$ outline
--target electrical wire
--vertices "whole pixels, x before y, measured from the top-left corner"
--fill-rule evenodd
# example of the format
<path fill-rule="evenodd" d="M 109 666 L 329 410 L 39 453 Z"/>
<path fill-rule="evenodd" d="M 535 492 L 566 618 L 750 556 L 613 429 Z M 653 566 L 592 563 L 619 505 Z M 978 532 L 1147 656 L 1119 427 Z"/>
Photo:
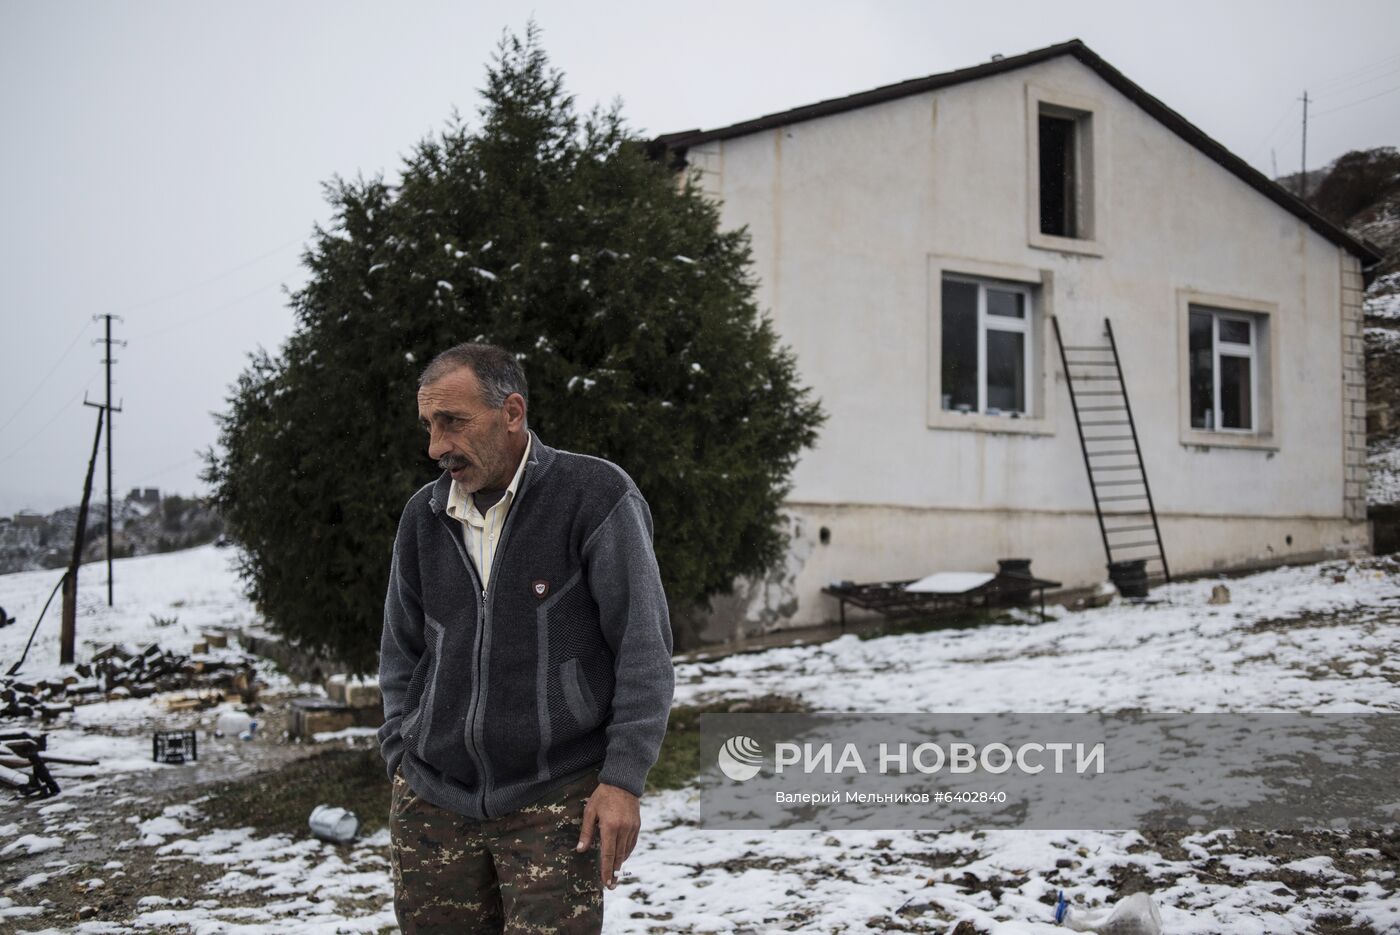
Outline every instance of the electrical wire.
<path fill-rule="evenodd" d="M 1393 54 L 1382 59 L 1377 60 L 1350 71 L 1335 74 L 1332 78 L 1309 84 L 1313 88 L 1328 93 L 1333 93 L 1339 83 L 1344 83 L 1360 75 L 1378 67 L 1384 68 L 1395 62 L 1400 61 L 1400 54 Z"/>
<path fill-rule="evenodd" d="M 298 237 L 238 265 L 192 284 L 164 294 L 123 308 L 115 314 L 121 314 L 162 302 L 183 295 L 224 278 L 249 267 L 294 245 L 303 242 L 304 238 Z"/>
<path fill-rule="evenodd" d="M 1373 100 L 1382 97 L 1400 90 L 1400 84 L 1391 88 L 1373 95 L 1350 102 L 1313 115 L 1315 117 L 1323 116 L 1347 109 L 1358 104 Z"/>
<path fill-rule="evenodd" d="M 0 427 L 0 432 L 8 427 L 25 409 L 38 393 L 71 351 L 78 341 L 92 324 L 93 320 L 87 320 L 58 359 L 11 416 Z"/>
<path fill-rule="evenodd" d="M 4 464 L 27 447 L 46 432 L 60 417 L 64 415 L 73 402 L 86 393 L 95 379 L 102 374 L 100 370 L 93 375 L 81 389 L 66 401 L 52 417 L 48 420 L 24 442 L 0 459 L 0 464 Z"/>
<path fill-rule="evenodd" d="M 174 330 L 194 324 L 219 312 L 241 303 L 257 295 L 283 284 L 281 279 L 265 284 L 228 302 L 169 325 L 133 336 L 130 340 L 139 340 L 167 333 Z"/>
<path fill-rule="evenodd" d="M 1327 100 L 1346 91 L 1354 89 L 1373 82 L 1385 79 L 1400 73 L 1400 68 L 1396 68 L 1383 72 L 1344 87 L 1330 91 L 1316 97 L 1320 100 Z"/>
<path fill-rule="evenodd" d="M 25 660 L 31 647 L 38 628 L 48 609 L 59 589 L 67 579 L 69 571 L 65 570 L 48 597 L 34 626 L 19 659 L 9 668 L 6 674 L 12 676 L 17 672 Z"/>
<path fill-rule="evenodd" d="M 1288 118 L 1293 115 L 1297 107 L 1298 103 L 1295 99 L 1288 106 L 1269 132 L 1251 151 L 1250 159 L 1251 161 L 1258 156 L 1260 152 L 1273 138 L 1278 132 Z"/>

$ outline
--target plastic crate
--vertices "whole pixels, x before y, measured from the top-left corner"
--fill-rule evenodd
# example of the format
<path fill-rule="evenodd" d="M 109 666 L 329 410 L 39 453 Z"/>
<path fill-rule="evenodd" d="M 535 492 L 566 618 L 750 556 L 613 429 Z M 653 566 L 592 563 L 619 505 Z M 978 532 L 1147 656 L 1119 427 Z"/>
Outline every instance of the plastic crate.
<path fill-rule="evenodd" d="M 174 731 L 157 731 L 153 737 L 153 761 L 173 764 L 181 764 L 187 761 L 197 760 L 197 745 L 196 732 L 192 730 L 176 730 Z"/>

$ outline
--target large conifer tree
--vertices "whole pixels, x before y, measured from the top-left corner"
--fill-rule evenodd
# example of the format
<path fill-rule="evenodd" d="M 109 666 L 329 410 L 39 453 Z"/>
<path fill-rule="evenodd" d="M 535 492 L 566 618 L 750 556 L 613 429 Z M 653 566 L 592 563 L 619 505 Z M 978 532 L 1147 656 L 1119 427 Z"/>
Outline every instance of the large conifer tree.
<path fill-rule="evenodd" d="M 754 305 L 746 232 L 720 232 L 717 211 L 690 182 L 648 157 L 615 108 L 579 119 L 531 24 L 524 38 L 503 38 L 488 73 L 479 128 L 472 130 L 456 115 L 408 156 L 398 186 L 376 178 L 327 185 L 334 220 L 304 252 L 310 282 L 292 296 L 298 326 L 278 355 L 255 354 L 233 391 L 204 475 L 241 553 L 249 595 L 273 625 L 297 643 L 338 658 L 357 671 L 374 670 L 392 539 L 405 500 L 438 474 L 416 417 L 416 374 L 435 353 L 462 340 L 490 341 L 517 351 L 530 382 L 529 423 L 548 444 L 615 460 L 633 477 L 653 510 L 659 564 L 672 606 L 685 607 L 727 590 L 734 576 L 759 573 L 780 556 L 784 544 L 779 511 L 798 452 L 812 444 L 824 415 L 797 380 L 794 360 Z"/>

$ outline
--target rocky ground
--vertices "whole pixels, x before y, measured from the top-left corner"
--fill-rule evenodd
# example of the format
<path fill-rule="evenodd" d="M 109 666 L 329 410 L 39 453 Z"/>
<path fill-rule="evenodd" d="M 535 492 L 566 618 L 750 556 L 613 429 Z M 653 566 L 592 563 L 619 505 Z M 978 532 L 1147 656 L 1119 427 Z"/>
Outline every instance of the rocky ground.
<path fill-rule="evenodd" d="M 1376 280 L 1368 290 L 1364 305 L 1365 317 L 1364 335 L 1367 377 L 1368 425 L 1368 467 L 1369 471 L 1368 502 L 1375 507 L 1400 503 L 1400 273 L 1392 273 Z"/>

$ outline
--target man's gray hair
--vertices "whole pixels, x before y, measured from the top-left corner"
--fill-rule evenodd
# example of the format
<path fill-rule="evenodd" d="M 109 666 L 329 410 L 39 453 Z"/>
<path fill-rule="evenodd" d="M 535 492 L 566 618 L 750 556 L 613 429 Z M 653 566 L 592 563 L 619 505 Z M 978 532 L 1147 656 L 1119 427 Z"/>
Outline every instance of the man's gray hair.
<path fill-rule="evenodd" d="M 440 352 L 423 370 L 418 381 L 419 388 L 435 382 L 459 367 L 469 367 L 474 373 L 481 388 L 484 404 L 491 408 L 500 409 L 509 395 L 517 392 L 528 402 L 528 384 L 522 367 L 514 355 L 498 345 L 468 342 L 459 344 Z"/>

